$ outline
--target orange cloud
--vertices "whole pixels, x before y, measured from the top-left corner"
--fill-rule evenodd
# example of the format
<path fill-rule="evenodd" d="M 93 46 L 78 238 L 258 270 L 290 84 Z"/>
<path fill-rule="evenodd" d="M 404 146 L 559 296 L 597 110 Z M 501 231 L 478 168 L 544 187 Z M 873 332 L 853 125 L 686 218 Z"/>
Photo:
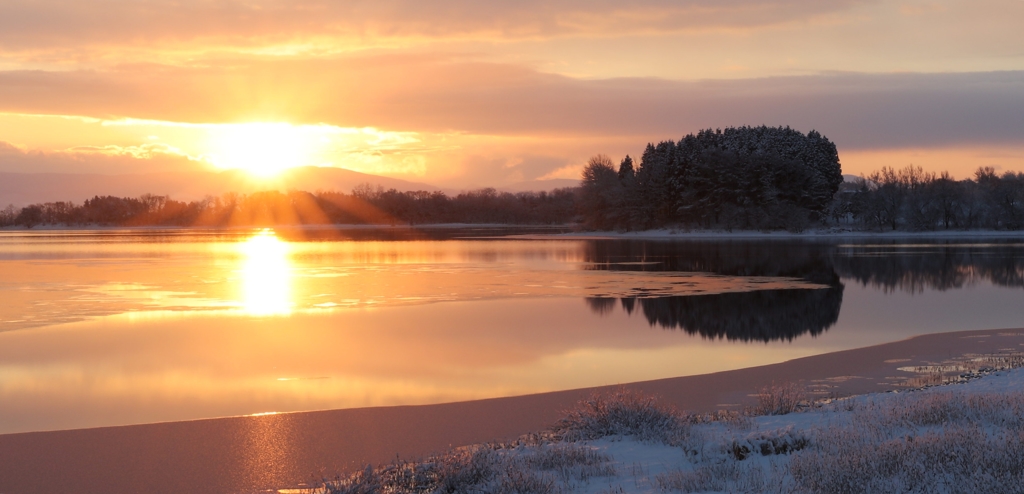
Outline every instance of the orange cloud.
<path fill-rule="evenodd" d="M 193 67 L 213 67 L 245 58 L 295 59 L 367 52 L 425 53 L 458 52 L 482 61 L 522 63 L 561 75 L 596 77 L 646 76 L 679 79 L 755 77 L 810 74 L 831 70 L 870 72 L 909 71 L 923 72 L 1013 70 L 1021 68 L 1024 33 L 1017 20 L 1024 17 L 1024 4 L 1017 0 L 947 0 L 941 9 L 921 9 L 919 0 L 874 1 L 744 0 L 644 0 L 628 2 L 570 0 L 505 2 L 378 0 L 331 1 L 327 0 L 196 0 L 170 1 L 101 0 L 81 3 L 64 0 L 13 0 L 0 2 L 0 69 L 98 69 L 128 63 L 160 63 Z"/>
<path fill-rule="evenodd" d="M 818 129 L 844 149 L 915 147 L 1020 143 L 1024 127 L 1024 72 L 945 74 L 861 74 L 839 73 L 814 76 L 688 82 L 641 78 L 590 80 L 543 73 L 519 65 L 470 62 L 437 56 L 364 56 L 311 60 L 225 62 L 213 67 L 180 68 L 156 65 L 132 65 L 108 71 L 47 72 L 39 71 L 0 72 L 0 112 L 69 114 L 103 118 L 131 117 L 180 122 L 284 121 L 426 133 L 462 133 L 475 135 L 553 137 L 580 136 L 634 136 L 643 140 L 674 139 L 702 128 L 736 125 L 789 125 L 802 130 Z"/>
<path fill-rule="evenodd" d="M 81 153 L 82 154 L 94 154 L 110 156 L 121 156 L 130 157 L 136 159 L 152 159 L 162 155 L 166 155 L 175 156 L 198 161 L 198 158 L 192 157 L 178 149 L 170 145 L 159 143 L 149 143 L 140 145 L 130 146 L 109 145 L 97 146 L 79 146 L 68 148 L 65 152 L 71 154 Z"/>
<path fill-rule="evenodd" d="M 174 171 L 202 170 L 208 168 L 207 164 L 180 152 L 172 147 L 160 144 L 150 144 L 135 146 L 104 145 L 100 146 L 78 146 L 66 149 L 53 151 L 26 150 L 0 140 L 0 172 L 35 173 L 39 172 L 60 173 L 102 173 L 106 174 L 129 173 L 152 173 Z"/>
<path fill-rule="evenodd" d="M 101 0 L 85 2 L 62 0 L 8 0 L 0 4 L 0 45 L 8 50 L 61 49 L 118 45 L 168 46 L 201 44 L 250 48 L 326 37 L 367 40 L 395 38 L 448 38 L 473 37 L 517 39 L 577 35 L 617 36 L 647 32 L 672 32 L 769 25 L 794 22 L 844 10 L 863 2 L 856 0 L 821 2 L 806 0 L 778 0 L 767 2 L 752 0 L 715 1 L 709 0 L 642 0 L 625 3 L 609 0 L 482 2 L 470 0 L 440 0 L 428 3 L 405 0 L 360 0 L 341 2 L 325 0 L 255 0 L 244 2 L 224 0 L 147 1 L 123 0 Z"/>

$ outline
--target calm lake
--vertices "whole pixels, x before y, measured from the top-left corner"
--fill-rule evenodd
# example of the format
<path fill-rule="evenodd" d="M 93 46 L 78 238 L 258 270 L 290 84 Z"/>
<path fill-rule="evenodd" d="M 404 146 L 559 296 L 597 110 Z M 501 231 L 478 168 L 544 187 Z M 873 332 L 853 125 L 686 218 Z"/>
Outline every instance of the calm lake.
<path fill-rule="evenodd" d="M 505 230 L 324 229 L 227 231 L 189 230 L 0 232 L 0 433 L 92 427 L 275 412 L 443 402 L 524 394 L 715 372 L 899 340 L 918 334 L 970 329 L 1024 327 L 1024 242 L 970 243 L 958 240 L 906 243 L 889 240 L 823 241 L 662 241 L 499 238 Z"/>

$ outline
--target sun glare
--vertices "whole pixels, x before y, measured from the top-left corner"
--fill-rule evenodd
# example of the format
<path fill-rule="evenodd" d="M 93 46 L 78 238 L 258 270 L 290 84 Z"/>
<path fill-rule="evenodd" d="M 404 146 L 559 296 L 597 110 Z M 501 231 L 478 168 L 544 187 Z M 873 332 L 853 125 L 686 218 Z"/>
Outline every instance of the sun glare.
<path fill-rule="evenodd" d="M 292 309 L 291 290 L 292 269 L 288 257 L 288 244 L 279 240 L 271 230 L 264 230 L 240 245 L 244 258 L 241 271 L 242 277 L 242 302 L 245 313 L 255 316 L 289 315 Z"/>
<path fill-rule="evenodd" d="M 223 126 L 214 137 L 214 151 L 211 159 L 218 167 L 226 169 L 242 169 L 260 177 L 272 177 L 284 170 L 305 164 L 309 145 L 300 127 L 285 123 L 248 123 Z"/>

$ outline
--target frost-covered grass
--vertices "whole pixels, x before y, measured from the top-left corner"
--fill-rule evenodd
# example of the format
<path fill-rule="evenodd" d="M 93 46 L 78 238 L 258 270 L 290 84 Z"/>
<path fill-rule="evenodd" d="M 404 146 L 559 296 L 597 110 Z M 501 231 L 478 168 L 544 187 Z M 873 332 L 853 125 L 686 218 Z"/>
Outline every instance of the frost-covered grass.
<path fill-rule="evenodd" d="M 608 456 L 585 444 L 569 442 L 544 442 L 527 445 L 491 444 L 462 448 L 418 462 L 402 462 L 375 469 L 370 467 L 354 475 L 325 482 L 316 492 L 330 494 L 413 493 L 423 492 L 438 493 L 456 493 L 541 494 L 570 492 L 588 483 L 592 478 L 614 476 L 616 471 Z"/>
<path fill-rule="evenodd" d="M 759 391 L 757 405 L 752 412 L 755 415 L 783 415 L 794 412 L 802 405 L 807 404 L 807 396 L 804 387 L 798 383 L 789 382 L 783 383 L 773 383 Z"/>
<path fill-rule="evenodd" d="M 851 410 L 839 414 L 837 422 L 811 429 L 814 447 L 791 458 L 789 465 L 794 487 L 811 492 L 1024 492 L 1024 392 L 970 394 L 952 391 L 925 393 L 910 393 L 897 397 L 875 397 L 855 403 Z"/>
<path fill-rule="evenodd" d="M 757 416 L 748 430 L 722 430 L 706 435 L 705 455 L 679 464 L 657 477 L 657 487 L 667 492 L 828 492 L 832 493 L 897 492 L 943 493 L 1024 492 L 1024 370 L 1005 371 L 968 384 L 937 387 L 919 391 L 862 396 L 840 401 L 784 417 Z M 993 382 L 1002 382 L 1001 389 L 985 389 Z"/>
<path fill-rule="evenodd" d="M 695 421 L 693 416 L 680 413 L 672 408 L 661 405 L 656 397 L 627 390 L 620 390 L 609 394 L 598 394 L 582 401 L 554 426 L 553 432 L 556 439 L 571 442 L 598 439 L 610 436 L 630 436 L 639 441 L 655 441 L 674 446 L 684 445 L 690 434 L 690 428 Z"/>
<path fill-rule="evenodd" d="M 727 413 L 701 415 L 682 413 L 659 403 L 656 398 L 625 390 L 584 400 L 549 431 L 526 436 L 513 443 L 489 444 L 457 449 L 420 462 L 392 464 L 322 484 L 319 493 L 423 492 L 510 493 L 749 492 L 806 493 L 912 492 L 943 493 L 1024 492 L 1024 369 L 1001 371 L 971 382 L 898 393 L 874 394 L 808 406 L 801 387 L 788 384 L 773 385 L 761 391 L 758 404 L 746 415 Z"/>

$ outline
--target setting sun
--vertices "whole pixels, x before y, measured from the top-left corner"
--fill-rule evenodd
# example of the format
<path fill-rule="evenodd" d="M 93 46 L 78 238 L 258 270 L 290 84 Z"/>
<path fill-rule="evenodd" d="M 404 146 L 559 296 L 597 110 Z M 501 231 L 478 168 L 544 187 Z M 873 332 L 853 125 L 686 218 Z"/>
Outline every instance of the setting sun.
<path fill-rule="evenodd" d="M 301 128 L 285 123 L 250 123 L 224 126 L 214 136 L 212 162 L 219 167 L 225 169 L 242 169 L 260 177 L 270 177 L 290 168 L 305 165 L 309 146 Z"/>

